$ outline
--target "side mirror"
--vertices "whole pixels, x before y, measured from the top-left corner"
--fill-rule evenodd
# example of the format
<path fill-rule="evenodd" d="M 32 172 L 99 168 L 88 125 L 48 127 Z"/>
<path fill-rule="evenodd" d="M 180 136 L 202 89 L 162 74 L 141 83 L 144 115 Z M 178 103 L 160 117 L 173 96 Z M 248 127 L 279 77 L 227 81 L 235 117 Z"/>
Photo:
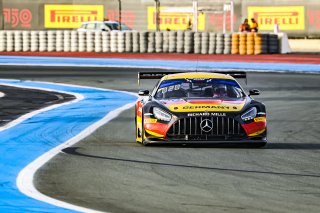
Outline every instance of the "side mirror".
<path fill-rule="evenodd" d="M 254 95 L 260 95 L 260 91 L 257 89 L 251 89 L 253 90 L 249 90 L 249 96 Z"/>
<path fill-rule="evenodd" d="M 149 90 L 140 90 L 138 93 L 139 96 L 145 96 L 149 95 Z"/>

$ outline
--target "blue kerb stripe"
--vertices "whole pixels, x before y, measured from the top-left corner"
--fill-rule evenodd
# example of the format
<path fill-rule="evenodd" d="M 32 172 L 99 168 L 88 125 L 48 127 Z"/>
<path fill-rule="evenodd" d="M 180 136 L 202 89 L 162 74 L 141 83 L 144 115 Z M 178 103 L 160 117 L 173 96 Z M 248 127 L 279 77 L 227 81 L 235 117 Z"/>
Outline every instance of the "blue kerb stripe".
<path fill-rule="evenodd" d="M 27 86 L 57 90 L 81 94 L 84 96 L 84 99 L 72 104 L 62 106 L 36 115 L 11 128 L 0 132 L 0 212 L 71 212 L 70 210 L 64 209 L 30 198 L 19 192 L 16 183 L 16 179 L 20 171 L 35 159 L 49 150 L 77 135 L 87 127 L 100 120 L 111 111 L 136 100 L 136 96 L 121 92 L 115 91 L 108 91 L 91 88 L 82 88 L 74 86 L 66 86 L 47 83 L 6 80 L 0 80 L 0 83 L 8 83 L 18 86 Z"/>
<path fill-rule="evenodd" d="M 154 60 L 132 59 L 121 59 L 99 58 L 84 58 L 62 57 L 37 57 L 11 56 L 0 56 L 0 64 L 31 65 L 51 65 L 74 66 L 90 66 L 113 67 L 152 67 L 165 68 L 185 70 L 189 69 L 194 70 L 197 68 L 200 69 L 249 69 L 259 71 L 278 71 L 301 72 L 313 72 L 320 73 L 320 64 L 302 64 L 280 63 L 265 63 L 231 62 L 223 62 L 193 61 L 171 60 Z"/>

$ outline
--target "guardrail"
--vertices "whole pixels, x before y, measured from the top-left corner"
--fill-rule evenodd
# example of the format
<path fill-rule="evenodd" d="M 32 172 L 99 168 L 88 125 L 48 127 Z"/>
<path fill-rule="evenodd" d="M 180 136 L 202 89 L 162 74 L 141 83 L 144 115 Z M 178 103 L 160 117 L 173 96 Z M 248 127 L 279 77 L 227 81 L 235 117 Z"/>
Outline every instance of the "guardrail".
<path fill-rule="evenodd" d="M 22 52 L 47 52 L 90 52 L 135 53 L 183 53 L 187 54 L 191 53 L 200 54 L 239 54 L 243 55 L 264 54 L 272 54 L 280 52 L 279 38 L 277 34 L 245 33 L 237 33 L 229 34 L 206 32 L 176 31 L 150 32 L 146 31 L 122 31 L 100 32 L 80 32 L 68 30 L 63 31 L 60 30 L 56 31 L 0 31 L 0 52 Z"/>

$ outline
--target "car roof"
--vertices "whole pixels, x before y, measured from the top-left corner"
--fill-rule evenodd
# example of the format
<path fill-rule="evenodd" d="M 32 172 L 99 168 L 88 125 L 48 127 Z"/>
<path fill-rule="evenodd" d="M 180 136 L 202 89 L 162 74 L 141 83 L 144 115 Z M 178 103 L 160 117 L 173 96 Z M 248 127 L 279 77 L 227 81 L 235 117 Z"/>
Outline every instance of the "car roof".
<path fill-rule="evenodd" d="M 161 81 L 166 80 L 176 79 L 193 78 L 209 78 L 222 79 L 226 79 L 235 80 L 232 76 L 224 74 L 207 72 L 187 72 L 189 73 L 184 73 L 170 74 L 163 77 L 162 77 Z"/>
<path fill-rule="evenodd" d="M 82 24 L 95 23 L 120 23 L 116 21 L 88 21 L 86 22 L 82 22 Z"/>

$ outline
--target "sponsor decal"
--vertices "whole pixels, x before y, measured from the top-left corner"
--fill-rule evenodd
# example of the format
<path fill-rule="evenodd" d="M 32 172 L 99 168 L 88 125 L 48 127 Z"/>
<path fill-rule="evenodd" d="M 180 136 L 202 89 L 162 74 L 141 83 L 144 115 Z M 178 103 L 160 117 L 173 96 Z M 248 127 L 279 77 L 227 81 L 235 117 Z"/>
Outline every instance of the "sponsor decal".
<path fill-rule="evenodd" d="M 3 13 L 4 21 L 6 24 L 10 24 L 12 28 L 20 27 L 23 28 L 30 28 L 31 26 L 32 17 L 32 13 L 29 9 L 25 8 L 24 9 L 12 8 L 3 8 Z"/>
<path fill-rule="evenodd" d="M 230 107 L 228 106 L 184 106 L 183 109 L 230 109 Z"/>
<path fill-rule="evenodd" d="M 132 11 L 134 10 L 122 10 L 121 13 L 121 19 L 122 23 L 125 23 L 128 27 L 133 28 L 135 24 L 136 17 L 134 12 Z M 110 9 L 106 10 L 106 17 L 110 20 L 115 20 L 119 21 L 119 14 L 118 9 Z"/>
<path fill-rule="evenodd" d="M 201 130 L 205 132 L 209 132 L 213 129 L 213 125 L 212 121 L 208 119 L 204 119 L 200 124 L 200 126 Z"/>
<path fill-rule="evenodd" d="M 304 6 L 285 6 L 271 7 L 265 6 L 258 7 L 252 6 L 254 7 L 248 7 L 248 19 L 254 18 L 258 22 L 259 26 L 259 30 L 273 30 L 275 23 L 279 25 L 280 30 L 305 30 L 305 23 Z"/>
<path fill-rule="evenodd" d="M 226 115 L 226 113 L 213 113 L 205 112 L 203 113 L 188 113 L 187 116 L 192 117 L 201 116 L 205 116 L 220 117 L 225 117 Z"/>
<path fill-rule="evenodd" d="M 193 16 L 193 8 L 191 7 L 160 7 L 159 20 L 159 24 L 160 30 L 184 30 L 188 29 L 189 26 L 190 28 L 190 24 L 194 23 Z M 151 30 L 155 30 L 156 28 L 156 8 L 154 7 L 148 7 L 148 29 Z M 199 13 L 198 18 L 198 30 L 204 30 L 205 28 L 205 16 L 203 13 Z"/>
<path fill-rule="evenodd" d="M 145 124 L 150 123 L 157 123 L 157 119 L 147 118 L 145 120 L 144 118 L 144 123 L 147 123 Z"/>
<path fill-rule="evenodd" d="M 266 122 L 266 118 L 264 117 L 257 117 L 253 119 L 255 120 L 253 121 L 258 122 Z"/>
<path fill-rule="evenodd" d="M 104 16 L 104 5 L 45 5 L 45 28 L 79 28 L 82 22 L 90 21 L 103 20 Z"/>
<path fill-rule="evenodd" d="M 309 27 L 314 29 L 315 30 L 320 30 L 320 11 L 319 9 L 317 10 L 308 10 L 307 13 L 308 17 Z"/>

